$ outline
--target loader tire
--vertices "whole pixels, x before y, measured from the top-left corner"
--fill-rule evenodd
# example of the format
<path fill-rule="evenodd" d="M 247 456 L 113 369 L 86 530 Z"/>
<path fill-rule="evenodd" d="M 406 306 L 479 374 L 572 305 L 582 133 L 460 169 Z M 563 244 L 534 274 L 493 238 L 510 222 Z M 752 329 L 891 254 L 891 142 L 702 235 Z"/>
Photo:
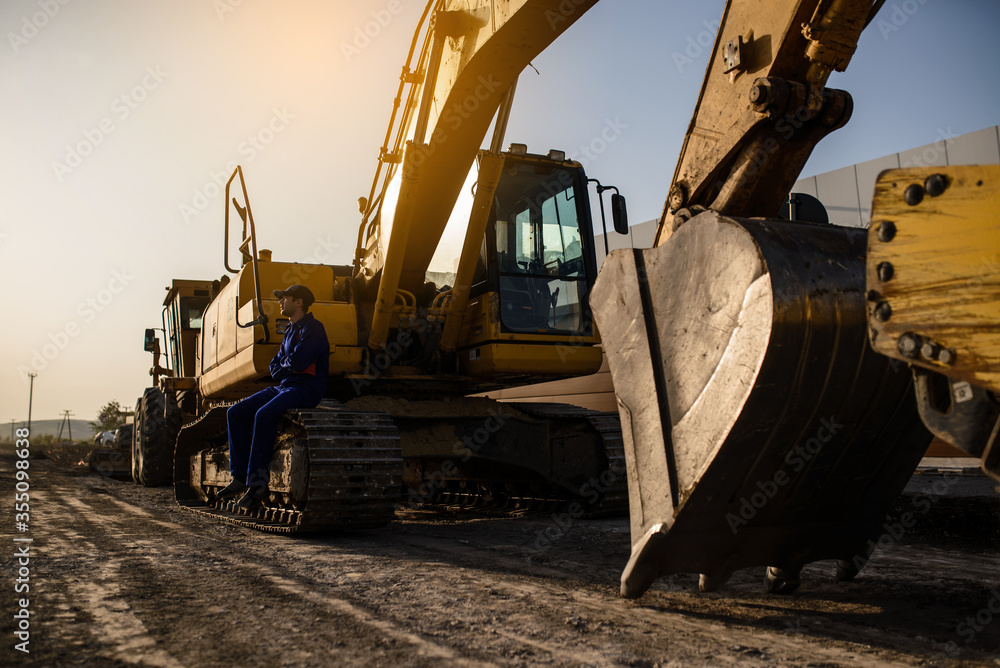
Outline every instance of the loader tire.
<path fill-rule="evenodd" d="M 114 442 L 114 448 L 119 451 L 124 452 L 131 448 L 131 444 L 133 439 L 134 425 L 123 425 L 116 434 Z"/>
<path fill-rule="evenodd" d="M 129 446 L 131 457 L 131 480 L 138 485 L 139 479 L 137 468 L 137 463 L 138 459 L 136 455 L 137 447 L 137 440 L 141 432 L 141 420 L 142 396 L 136 402 L 134 412 L 132 437 Z"/>
<path fill-rule="evenodd" d="M 133 482 L 148 487 L 167 485 L 172 482 L 174 446 L 181 424 L 181 416 L 175 402 L 167 400 L 160 388 L 147 388 L 137 405 L 135 428 L 133 442 Z"/>

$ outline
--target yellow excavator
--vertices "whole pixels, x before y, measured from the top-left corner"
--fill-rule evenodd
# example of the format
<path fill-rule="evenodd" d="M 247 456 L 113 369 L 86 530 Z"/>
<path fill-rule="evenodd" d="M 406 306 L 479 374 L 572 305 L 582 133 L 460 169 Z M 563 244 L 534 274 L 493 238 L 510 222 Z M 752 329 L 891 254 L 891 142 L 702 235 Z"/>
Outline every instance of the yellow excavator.
<path fill-rule="evenodd" d="M 888 346 L 911 363 L 928 347 L 927 365 L 978 388 L 987 408 L 996 408 L 995 387 L 976 374 L 985 366 L 995 383 L 996 279 L 986 281 L 987 306 L 947 333 L 928 324 L 933 303 L 920 300 L 935 261 L 917 247 L 922 228 L 898 225 L 899 236 L 877 250 L 900 255 L 865 271 L 877 252 L 866 230 L 778 219 L 778 211 L 817 141 L 848 121 L 853 106 L 849 94 L 824 87 L 830 72 L 844 69 L 882 0 L 734 1 L 726 5 L 704 82 L 667 197 L 653 250 L 611 252 L 593 289 L 593 242 L 583 170 L 557 152 L 531 156 L 522 146 L 500 151 L 519 72 L 597 0 L 431 0 L 415 33 L 370 194 L 360 200 L 362 220 L 354 265 L 338 267 L 275 262 L 258 245 L 241 170 L 227 185 L 227 254 L 231 208 L 243 222 L 240 265 L 227 285 L 216 284 L 202 322 L 192 375 L 164 380 L 197 398 L 176 438 L 174 481 L 178 502 L 211 514 L 273 531 L 375 525 L 389 520 L 402 480 L 414 501 L 525 509 L 562 501 L 596 513 L 622 506 L 625 473 L 634 549 L 622 577 L 622 595 L 639 596 L 662 574 L 700 572 L 702 590 L 717 589 L 735 569 L 763 565 L 769 591 L 792 591 L 804 563 L 836 558 L 838 579 L 850 579 L 864 566 L 890 507 L 932 438 L 918 414 L 910 367 L 882 354 Z M 283 325 L 270 291 L 294 282 L 310 285 L 331 342 L 331 399 L 316 409 L 290 412 L 279 438 L 265 511 L 241 516 L 214 495 L 228 480 L 223 414 L 226 406 L 263 384 Z M 474 402 L 463 394 L 596 370 L 600 357 L 592 307 L 615 383 L 620 419 L 568 408 Z M 929 204 L 944 202 L 976 181 L 950 171 L 920 185 Z M 453 273 L 431 268 L 450 218 L 464 234 Z M 905 256 L 923 264 L 919 278 L 886 278 L 883 263 L 906 266 Z M 996 229 L 983 221 L 970 204 L 968 223 L 996 247 Z M 911 184 L 888 175 L 885 202 Z M 473 166 L 471 206 L 455 207 Z M 984 467 L 996 473 L 996 447 L 983 445 Z M 971 329 L 991 329 L 975 341 L 975 354 L 962 342 Z M 875 206 L 872 219 L 892 222 L 896 211 Z M 910 204 L 915 220 L 941 213 Z M 616 223 L 624 223 L 624 202 L 614 197 Z M 496 117 L 490 150 L 479 150 Z"/>
<path fill-rule="evenodd" d="M 234 522 L 278 533 L 376 526 L 389 522 L 399 502 L 515 515 L 559 506 L 592 516 L 626 511 L 627 496 L 618 416 L 554 404 L 508 404 L 470 395 L 504 387 L 593 373 L 603 360 L 588 300 L 597 273 L 588 178 L 580 165 L 554 149 L 538 155 L 515 143 L 501 151 L 518 73 L 554 36 L 531 3 L 499 21 L 484 10 L 449 9 L 431 2 L 416 31 L 369 196 L 365 197 L 353 266 L 310 265 L 273 260 L 271 250 L 261 249 L 242 167 L 226 183 L 224 266 L 231 275 L 217 281 L 174 281 L 164 302 L 167 366 L 159 367 L 159 337 L 147 330 L 146 348 L 154 353 L 155 385 L 139 400 L 135 479 L 149 485 L 158 482 L 163 442 L 171 442 L 175 494 L 181 505 Z M 272 462 L 269 496 L 262 511 L 249 514 L 215 496 L 230 480 L 224 416 L 229 405 L 271 382 L 268 367 L 289 321 L 281 316 L 273 291 L 295 283 L 307 285 L 317 298 L 310 310 L 326 327 L 331 348 L 328 399 L 314 409 L 288 412 Z M 627 231 L 624 197 L 598 182 L 599 195 L 610 189 L 614 228 Z M 186 317 L 196 296 L 203 300 L 197 320 Z M 496 116 L 490 149 L 479 148 Z"/>

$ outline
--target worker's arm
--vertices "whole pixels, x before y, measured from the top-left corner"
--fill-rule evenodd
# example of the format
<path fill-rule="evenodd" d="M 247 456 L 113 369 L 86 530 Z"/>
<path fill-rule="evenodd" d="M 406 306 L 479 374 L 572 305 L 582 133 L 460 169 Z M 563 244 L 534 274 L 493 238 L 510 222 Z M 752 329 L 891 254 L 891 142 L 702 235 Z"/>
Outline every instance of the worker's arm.
<path fill-rule="evenodd" d="M 313 320 L 304 327 L 298 337 L 290 344 L 283 342 L 281 349 L 270 364 L 271 374 L 275 379 L 280 380 L 293 373 L 303 373 L 314 374 L 315 370 L 314 364 L 326 350 L 328 345 L 326 334 L 322 324 L 317 321 Z"/>
<path fill-rule="evenodd" d="M 279 381 L 291 374 L 291 369 L 283 365 L 283 361 L 287 361 L 287 357 L 284 353 L 284 343 L 271 361 L 269 366 L 271 375 L 274 379 Z"/>

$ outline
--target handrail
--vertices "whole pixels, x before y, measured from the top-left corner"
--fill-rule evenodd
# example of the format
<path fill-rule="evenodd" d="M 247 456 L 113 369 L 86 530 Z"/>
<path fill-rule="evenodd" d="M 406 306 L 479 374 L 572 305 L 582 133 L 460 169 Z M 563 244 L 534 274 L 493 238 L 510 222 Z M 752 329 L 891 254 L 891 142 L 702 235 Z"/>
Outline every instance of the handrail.
<path fill-rule="evenodd" d="M 226 184 L 226 197 L 224 251 L 225 268 L 232 273 L 239 273 L 229 266 L 229 205 L 230 201 L 235 206 L 244 224 L 243 233 L 243 241 L 240 246 L 245 258 L 246 254 L 244 247 L 250 242 L 250 259 L 254 283 L 254 300 L 256 304 L 258 316 L 253 320 L 244 324 L 239 322 L 239 311 L 237 307 L 235 317 L 237 326 L 241 328 L 248 328 L 259 324 L 263 326 L 264 337 L 256 343 L 266 344 L 270 343 L 270 332 L 267 324 L 269 320 L 263 310 L 260 284 L 259 265 L 255 229 L 250 203 L 241 166 L 238 165 Z M 230 189 L 233 181 L 238 174 L 242 192 L 244 198 L 245 208 L 240 207 L 235 198 L 230 199 Z M 249 236 L 246 235 L 249 226 Z"/>
<path fill-rule="evenodd" d="M 419 72 L 431 40 L 426 38 L 421 50 L 416 70 L 411 70 L 410 66 L 422 28 L 433 6 L 442 0 L 429 0 L 415 29 L 406 61 L 401 72 L 400 81 L 383 144 L 380 150 L 378 163 L 369 194 L 362 212 L 362 221 L 360 225 L 354 263 L 355 274 L 358 272 L 364 251 L 364 241 L 372 213 L 382 200 L 382 192 L 376 200 L 375 195 L 382 169 L 386 162 L 393 163 L 393 156 L 397 155 L 405 129 L 408 125 L 412 106 L 411 101 L 416 87 L 411 88 L 393 147 L 392 153 L 388 149 L 389 141 L 391 137 L 402 98 L 403 90 L 408 83 L 412 84 L 419 83 Z M 386 178 L 382 189 L 383 193 L 389 182 L 392 169 L 387 170 Z"/>

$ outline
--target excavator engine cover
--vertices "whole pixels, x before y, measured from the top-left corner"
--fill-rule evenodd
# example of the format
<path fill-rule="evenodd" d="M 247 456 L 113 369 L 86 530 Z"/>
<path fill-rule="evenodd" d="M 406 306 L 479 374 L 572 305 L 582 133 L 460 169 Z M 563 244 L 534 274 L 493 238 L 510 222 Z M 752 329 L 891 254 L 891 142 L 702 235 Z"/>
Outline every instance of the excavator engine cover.
<path fill-rule="evenodd" d="M 772 566 L 795 579 L 803 564 L 822 559 L 843 559 L 837 577 L 850 578 L 862 567 L 883 530 L 887 510 L 912 473 L 932 439 L 917 416 L 908 366 L 874 353 L 867 344 L 865 290 L 866 230 L 768 219 L 734 219 L 708 211 L 683 224 L 664 245 L 651 250 L 615 250 L 605 262 L 591 300 L 606 349 L 619 405 L 627 466 L 633 549 L 620 586 L 623 597 L 641 596 L 658 576 L 682 572 L 700 573 L 702 590 L 718 588 L 736 568 Z"/>

